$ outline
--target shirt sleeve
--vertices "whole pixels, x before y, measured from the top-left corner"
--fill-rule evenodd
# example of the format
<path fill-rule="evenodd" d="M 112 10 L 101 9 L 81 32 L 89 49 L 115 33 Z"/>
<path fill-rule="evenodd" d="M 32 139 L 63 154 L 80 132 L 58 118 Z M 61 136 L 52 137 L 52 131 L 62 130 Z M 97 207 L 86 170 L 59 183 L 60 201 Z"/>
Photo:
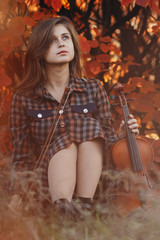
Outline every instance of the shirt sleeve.
<path fill-rule="evenodd" d="M 12 136 L 12 143 L 13 149 L 11 159 L 12 157 L 13 169 L 12 167 L 11 178 L 11 182 L 10 189 L 12 193 L 19 193 L 22 189 L 20 188 L 24 187 L 20 183 L 23 181 L 19 181 L 18 177 L 20 174 L 20 179 L 21 178 L 24 172 L 30 170 L 33 166 L 34 161 L 32 151 L 33 153 L 33 148 L 31 138 L 30 129 L 25 109 L 24 104 L 24 97 L 21 96 L 17 94 L 14 94 L 12 100 L 10 114 L 10 128 Z"/>
<path fill-rule="evenodd" d="M 113 125 L 113 119 L 111 113 L 110 105 L 108 97 L 106 92 L 102 85 L 101 85 L 99 81 L 97 81 L 98 86 L 97 95 L 97 101 L 98 115 L 97 117 L 100 122 L 105 138 L 105 140 L 109 148 L 110 148 L 110 146 L 118 140 L 117 136 L 115 134 L 114 129 L 112 123 Z"/>

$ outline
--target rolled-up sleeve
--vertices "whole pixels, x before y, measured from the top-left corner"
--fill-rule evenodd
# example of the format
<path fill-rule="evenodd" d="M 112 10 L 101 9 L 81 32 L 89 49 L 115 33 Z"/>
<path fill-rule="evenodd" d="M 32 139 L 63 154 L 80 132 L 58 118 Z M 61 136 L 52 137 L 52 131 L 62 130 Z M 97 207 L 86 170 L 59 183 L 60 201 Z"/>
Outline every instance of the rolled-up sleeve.
<path fill-rule="evenodd" d="M 99 81 L 97 81 L 98 86 L 96 102 L 97 103 L 98 113 L 97 120 L 101 121 L 100 122 L 100 124 L 103 130 L 104 136 L 108 146 L 109 147 L 118 140 L 116 135 L 115 134 L 113 126 L 113 119 L 111 113 L 110 105 L 108 97 L 106 92 L 102 85 L 101 85 Z"/>

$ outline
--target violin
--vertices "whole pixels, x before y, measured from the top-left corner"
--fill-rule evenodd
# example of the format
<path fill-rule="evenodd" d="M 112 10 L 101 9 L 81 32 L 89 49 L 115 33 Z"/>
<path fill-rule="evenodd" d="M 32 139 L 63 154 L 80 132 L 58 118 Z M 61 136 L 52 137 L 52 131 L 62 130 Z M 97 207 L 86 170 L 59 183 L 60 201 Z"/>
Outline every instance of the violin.
<path fill-rule="evenodd" d="M 117 84 L 114 89 L 118 95 L 121 107 L 122 107 L 123 114 L 126 128 L 126 138 L 119 141 L 115 143 L 111 150 L 111 156 L 117 170 L 123 171 L 123 170 L 127 172 L 125 179 L 127 183 L 127 190 L 124 188 L 120 190 L 115 199 L 115 205 L 121 215 L 125 215 L 134 209 L 144 204 L 145 195 L 149 193 L 154 192 L 154 187 L 148 171 L 150 165 L 153 161 L 154 156 L 154 152 L 151 144 L 145 139 L 141 137 L 136 137 L 134 133 L 132 133 L 128 126 L 127 121 L 128 123 L 130 113 L 127 105 L 127 101 L 123 93 L 123 87 L 121 84 Z"/>

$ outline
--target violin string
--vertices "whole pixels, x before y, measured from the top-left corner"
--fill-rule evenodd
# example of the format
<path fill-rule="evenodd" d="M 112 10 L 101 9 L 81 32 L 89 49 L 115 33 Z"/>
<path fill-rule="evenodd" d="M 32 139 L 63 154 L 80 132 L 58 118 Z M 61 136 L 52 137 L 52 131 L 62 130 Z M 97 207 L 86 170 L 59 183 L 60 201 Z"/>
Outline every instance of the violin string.
<path fill-rule="evenodd" d="M 131 162 L 133 170 L 136 170 L 136 163 L 137 162 L 133 161 L 134 155 L 133 157 L 133 152 L 131 146 L 132 142 L 131 144 L 131 139 L 129 135 L 129 130 L 127 124 L 128 119 L 127 115 L 128 115 L 126 111 L 126 107 L 125 105 L 123 109 L 125 122 L 126 124 L 127 138 L 128 142 L 127 140 L 128 144 L 128 146 L 130 154 Z"/>
<path fill-rule="evenodd" d="M 128 140 L 129 148 L 131 155 L 131 157 L 132 165 L 135 171 L 137 170 L 137 167 L 136 156 L 133 155 L 135 155 L 134 152 L 134 144 L 132 140 L 132 135 L 131 137 L 130 132 L 128 126 L 128 125 L 126 125 L 127 129 Z M 126 119 L 126 123 L 128 120 L 128 111 L 126 111 L 125 113 Z"/>
<path fill-rule="evenodd" d="M 143 169 L 140 157 L 138 150 L 135 134 L 134 136 L 128 127 L 126 123 L 126 128 L 127 134 L 129 151 L 131 156 L 131 161 L 133 170 L 135 171 L 139 171 Z M 124 105 L 123 110 L 125 121 L 127 123 L 129 119 L 129 113 L 127 105 Z"/>
<path fill-rule="evenodd" d="M 138 171 L 139 169 L 139 160 L 138 151 L 136 149 L 136 139 L 134 139 L 134 135 L 133 135 L 127 125 L 128 136 L 129 148 L 130 148 L 131 156 L 132 156 L 131 158 L 132 164 L 134 167 L 134 171 Z M 126 110 L 126 116 L 128 122 L 129 117 L 128 119 L 129 114 L 128 110 L 126 107 L 127 112 Z"/>

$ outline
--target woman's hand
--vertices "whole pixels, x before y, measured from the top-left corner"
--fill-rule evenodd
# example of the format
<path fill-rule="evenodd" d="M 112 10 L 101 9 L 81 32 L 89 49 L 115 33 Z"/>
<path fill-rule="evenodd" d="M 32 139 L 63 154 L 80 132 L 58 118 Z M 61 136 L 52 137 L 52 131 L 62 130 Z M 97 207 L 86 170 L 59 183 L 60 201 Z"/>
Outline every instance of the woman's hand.
<path fill-rule="evenodd" d="M 128 126 L 131 130 L 133 134 L 134 133 L 137 137 L 139 135 L 139 131 L 138 129 L 139 125 L 137 121 L 131 113 L 129 116 L 130 118 L 128 122 Z M 119 140 L 125 138 L 126 136 L 126 130 L 125 123 L 122 119 L 122 121 L 120 125 L 118 136 L 118 138 Z"/>
<path fill-rule="evenodd" d="M 10 200 L 10 202 L 8 206 L 11 211 L 15 212 L 15 213 L 23 211 L 22 210 L 22 200 L 20 196 L 16 194 L 12 196 Z"/>

